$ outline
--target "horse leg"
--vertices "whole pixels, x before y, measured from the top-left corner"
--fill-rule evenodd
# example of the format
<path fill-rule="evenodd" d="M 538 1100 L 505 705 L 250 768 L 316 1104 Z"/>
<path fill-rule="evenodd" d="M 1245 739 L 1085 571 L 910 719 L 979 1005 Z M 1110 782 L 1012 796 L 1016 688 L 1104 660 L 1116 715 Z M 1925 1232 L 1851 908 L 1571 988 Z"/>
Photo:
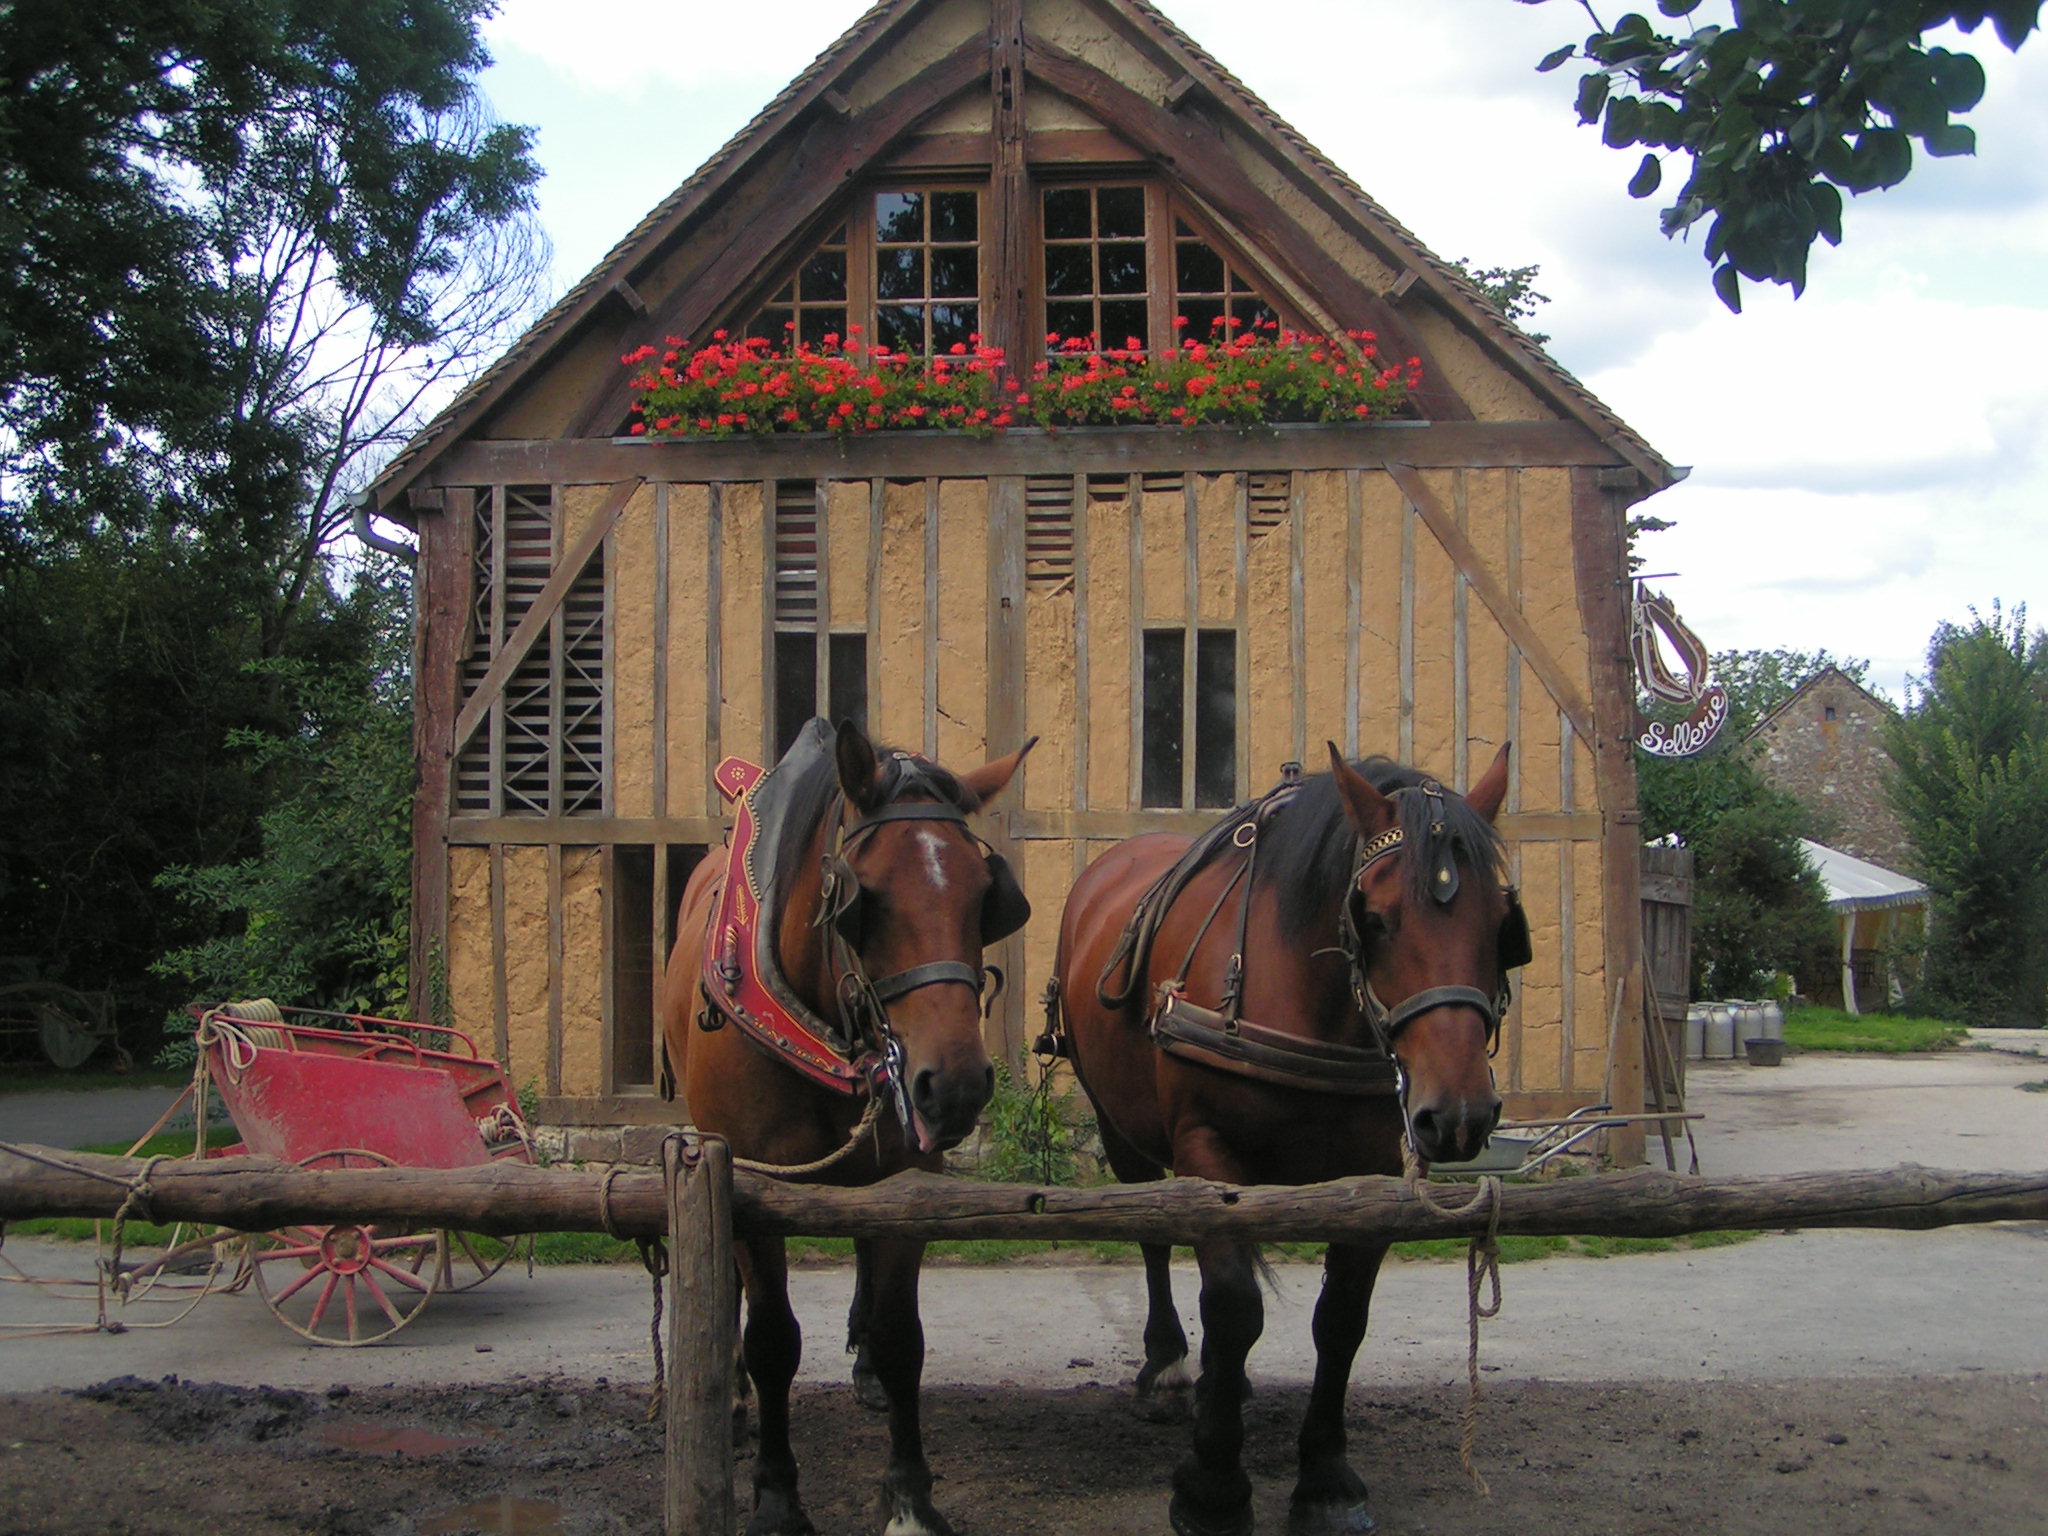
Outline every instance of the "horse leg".
<path fill-rule="evenodd" d="M 869 1350 L 878 1382 L 886 1394 L 890 1418 L 890 1458 L 879 1488 L 885 1536 L 953 1536 L 952 1528 L 931 1504 L 932 1477 L 924 1455 L 919 1409 L 919 1392 L 925 1348 L 918 1302 L 919 1274 L 925 1243 L 906 1240 L 871 1240 Z"/>
<path fill-rule="evenodd" d="M 1169 1266 L 1171 1247 L 1164 1243 L 1142 1243 L 1148 1302 L 1143 1338 L 1146 1360 L 1136 1380 L 1133 1410 L 1138 1418 L 1154 1423 L 1177 1423 L 1188 1419 L 1192 1383 L 1187 1368 L 1188 1342 L 1174 1299 Z M 1162 1179 L 1164 1170 L 1135 1150 L 1111 1125 L 1104 1123 L 1099 1127 L 1106 1160 L 1119 1183 L 1134 1184 Z"/>
<path fill-rule="evenodd" d="M 886 1412 L 889 1406 L 888 1397 L 877 1376 L 870 1357 L 869 1345 L 873 1292 L 871 1239 L 856 1239 L 855 1287 L 849 1311 L 847 1350 L 854 1355 L 852 1375 L 854 1397 L 861 1406 L 877 1412 Z"/>
<path fill-rule="evenodd" d="M 1326 1251 L 1324 1285 L 1314 1313 L 1313 1334 L 1318 1360 L 1299 1439 L 1299 1474 L 1290 1502 L 1288 1536 L 1363 1536 L 1377 1528 L 1368 1505 L 1368 1487 L 1346 1460 L 1345 1406 L 1354 1358 L 1367 1330 L 1370 1297 L 1387 1248 L 1385 1244 L 1332 1244 Z"/>
<path fill-rule="evenodd" d="M 1195 1245 L 1202 1276 L 1201 1313 L 1203 1331 L 1202 1370 L 1196 1387 L 1193 1452 L 1175 1469 L 1169 1515 L 1177 1536 L 1244 1536 L 1252 1530 L 1251 1483 L 1241 1464 L 1246 1358 L 1263 1330 L 1263 1298 L 1259 1288 L 1256 1246 L 1242 1243 L 1208 1242 Z"/>
<path fill-rule="evenodd" d="M 759 1429 L 754 1475 L 754 1505 L 744 1536 L 811 1536 L 815 1529 L 799 1499 L 797 1466 L 789 1438 L 789 1395 L 801 1359 L 801 1330 L 788 1298 L 786 1249 L 782 1238 L 748 1240 L 742 1246 L 742 1276 L 748 1305 L 742 1345 L 747 1371 L 756 1389 Z"/>

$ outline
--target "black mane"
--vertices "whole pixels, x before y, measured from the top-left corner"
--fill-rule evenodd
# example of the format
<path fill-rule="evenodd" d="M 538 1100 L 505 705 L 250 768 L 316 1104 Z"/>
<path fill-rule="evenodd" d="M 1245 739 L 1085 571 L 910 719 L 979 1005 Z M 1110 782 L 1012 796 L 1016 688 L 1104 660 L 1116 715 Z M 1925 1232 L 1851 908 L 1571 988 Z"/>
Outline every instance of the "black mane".
<path fill-rule="evenodd" d="M 782 840 L 775 875 L 777 889 L 786 893 L 792 886 L 800 863 L 808 856 L 810 833 L 826 815 L 841 793 L 835 757 L 829 746 L 800 772 L 789 788 L 785 812 L 794 831 Z M 980 808 L 980 801 L 954 773 L 929 760 L 878 744 L 874 747 L 880 770 L 880 805 L 906 798 L 921 797 L 953 805 L 970 816 Z"/>
<path fill-rule="evenodd" d="M 1260 833 L 1255 883 L 1278 890 L 1281 931 L 1294 938 L 1307 932 L 1319 916 L 1343 899 L 1353 873 L 1357 839 L 1332 776 L 1326 772 L 1305 779 L 1293 798 Z M 1505 868 L 1505 846 L 1499 831 L 1454 791 L 1445 789 L 1443 836 L 1466 867 L 1498 880 Z M 1351 764 L 1381 793 L 1394 796 L 1407 849 L 1431 849 L 1429 804 L 1421 793 L 1395 794 L 1416 787 L 1434 776 L 1378 755 Z M 1429 898 L 1429 873 L 1438 859 L 1411 855 L 1408 861 L 1411 900 L 1421 901 Z"/>

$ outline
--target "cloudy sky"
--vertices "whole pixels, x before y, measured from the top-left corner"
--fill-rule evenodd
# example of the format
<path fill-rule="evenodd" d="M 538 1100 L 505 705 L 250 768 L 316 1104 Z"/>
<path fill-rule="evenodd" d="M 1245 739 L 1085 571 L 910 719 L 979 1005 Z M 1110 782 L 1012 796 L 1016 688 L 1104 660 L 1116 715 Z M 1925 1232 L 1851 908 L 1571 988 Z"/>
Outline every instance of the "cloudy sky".
<path fill-rule="evenodd" d="M 1507 0 L 1163 0 L 1172 17 L 1439 253 L 1486 266 L 1540 264 L 1552 353 L 1692 478 L 1648 504 L 1679 526 L 1645 542 L 1646 559 L 1712 649 L 1786 646 L 1870 659 L 1874 683 L 1896 695 L 1938 621 L 2031 601 L 2036 623 L 2048 612 L 2048 38 L 2010 56 L 1989 32 L 1952 44 L 1977 53 L 1990 77 L 1985 102 L 1969 116 L 1981 148 L 1974 160 L 1921 161 L 1903 188 L 1851 201 L 1842 249 L 1818 248 L 1805 298 L 1751 286 L 1740 318 L 1713 300 L 1698 250 L 1657 233 L 1654 200 L 1634 203 L 1622 190 L 1640 151 L 1606 151 L 1570 110 L 1577 69 L 1537 76 L 1534 61 L 1588 28 L 1570 0 L 1527 6 Z M 502 118 L 538 128 L 541 218 L 555 246 L 558 290 L 573 282 L 866 8 L 864 0 L 771 0 L 716 8 L 697 0 L 505 0 L 487 35 L 498 61 L 484 82 Z"/>

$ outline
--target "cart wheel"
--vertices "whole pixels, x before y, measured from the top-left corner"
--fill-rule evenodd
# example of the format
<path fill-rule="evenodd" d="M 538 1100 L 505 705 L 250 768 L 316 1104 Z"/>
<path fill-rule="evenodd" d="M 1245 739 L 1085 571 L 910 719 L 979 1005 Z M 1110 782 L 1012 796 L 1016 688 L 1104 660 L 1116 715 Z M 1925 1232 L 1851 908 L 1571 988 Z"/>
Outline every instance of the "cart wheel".
<path fill-rule="evenodd" d="M 415 1318 L 440 1281 L 442 1236 L 437 1232 L 392 1233 L 368 1223 L 325 1227 L 297 1226 L 249 1237 L 246 1260 L 263 1301 L 285 1326 L 316 1344 L 344 1347 L 359 1346 L 387 1339 Z M 364 1150 L 337 1150 L 302 1159 L 298 1166 L 325 1170 L 392 1166 L 392 1159 Z"/>
<path fill-rule="evenodd" d="M 437 1289 L 444 1292 L 460 1292 L 473 1289 L 492 1277 L 508 1263 L 531 1251 L 533 1235 L 507 1238 L 453 1230 L 441 1233 L 440 1268 Z"/>

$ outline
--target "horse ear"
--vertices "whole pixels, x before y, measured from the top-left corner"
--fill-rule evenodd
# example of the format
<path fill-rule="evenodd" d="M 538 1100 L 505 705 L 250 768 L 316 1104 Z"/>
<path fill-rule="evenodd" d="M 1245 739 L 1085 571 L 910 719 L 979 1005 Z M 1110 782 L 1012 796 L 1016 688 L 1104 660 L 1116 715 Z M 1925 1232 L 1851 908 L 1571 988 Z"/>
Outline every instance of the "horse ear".
<path fill-rule="evenodd" d="M 1362 837 L 1371 838 L 1395 824 L 1397 813 L 1392 801 L 1382 794 L 1362 775 L 1352 768 L 1334 743 L 1328 742 L 1332 776 L 1354 827 Z"/>
<path fill-rule="evenodd" d="M 974 796 L 978 804 L 985 805 L 1007 786 L 1024 759 L 1039 738 L 1034 735 L 1014 752 L 960 776 L 960 781 Z"/>
<path fill-rule="evenodd" d="M 1494 821 L 1504 800 L 1507 787 L 1511 743 L 1504 742 L 1490 767 L 1480 780 L 1465 792 L 1466 802 L 1490 823 Z"/>
<path fill-rule="evenodd" d="M 879 766 L 873 746 L 866 735 L 852 719 L 845 719 L 838 725 L 835 749 L 836 764 L 841 788 L 848 801 L 863 812 L 873 809 L 879 775 Z"/>

